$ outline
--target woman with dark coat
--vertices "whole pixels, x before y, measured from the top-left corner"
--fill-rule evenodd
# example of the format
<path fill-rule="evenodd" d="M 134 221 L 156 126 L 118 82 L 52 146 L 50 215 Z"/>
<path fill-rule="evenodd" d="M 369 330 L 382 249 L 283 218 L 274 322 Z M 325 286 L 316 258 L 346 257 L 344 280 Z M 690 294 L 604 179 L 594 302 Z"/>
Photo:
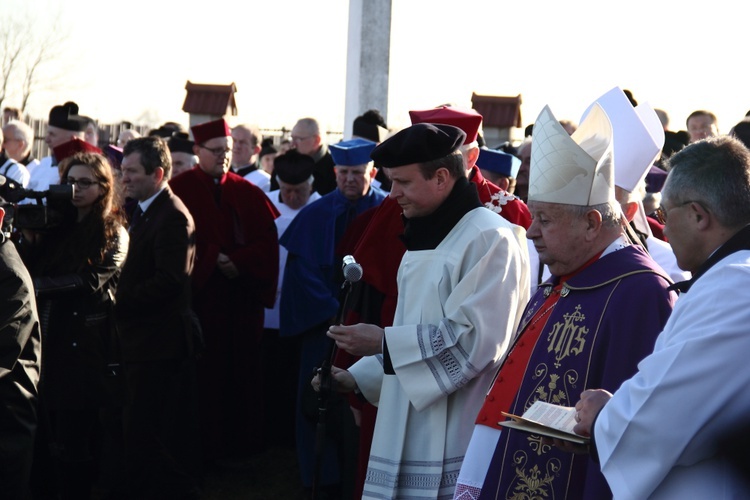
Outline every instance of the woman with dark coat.
<path fill-rule="evenodd" d="M 20 246 L 34 283 L 42 332 L 42 378 L 40 386 L 40 421 L 32 483 L 47 491 L 35 491 L 35 497 L 88 499 L 99 472 L 103 442 L 111 442 L 111 436 L 102 430 L 106 427 L 117 428 L 117 423 L 101 417 L 111 414 L 118 405 L 115 338 L 111 311 L 118 277 L 127 251 L 128 237 L 117 208 L 117 190 L 110 165 L 104 156 L 92 153 L 77 153 L 60 163 L 61 183 L 74 186 L 72 220 L 52 230 L 31 234 L 26 230 Z"/>

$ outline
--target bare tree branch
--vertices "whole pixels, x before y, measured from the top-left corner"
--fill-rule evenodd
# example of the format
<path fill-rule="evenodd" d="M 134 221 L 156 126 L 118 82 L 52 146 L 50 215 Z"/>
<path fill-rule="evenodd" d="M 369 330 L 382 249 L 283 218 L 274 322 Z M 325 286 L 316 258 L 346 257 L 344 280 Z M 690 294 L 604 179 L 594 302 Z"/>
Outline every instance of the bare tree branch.
<path fill-rule="evenodd" d="M 0 108 L 8 94 L 8 90 L 13 74 L 14 74 L 27 41 L 24 32 L 19 24 L 8 20 L 0 22 L 0 40 L 2 43 L 3 52 L 2 63 L 2 74 L 0 74 Z"/>
<path fill-rule="evenodd" d="M 0 46 L 2 50 L 2 66 L 0 76 L 0 108 L 9 95 L 21 99 L 21 110 L 25 111 L 33 94 L 46 86 L 52 86 L 61 78 L 61 74 L 55 74 L 55 70 L 45 72 L 49 64 L 62 54 L 69 37 L 69 30 L 49 29 L 30 30 L 25 27 L 35 25 L 31 13 L 26 13 L 26 22 L 13 21 L 8 14 L 0 17 Z M 61 73 L 61 69 L 56 69 L 57 73 Z M 60 18 L 59 14 L 53 18 Z"/>

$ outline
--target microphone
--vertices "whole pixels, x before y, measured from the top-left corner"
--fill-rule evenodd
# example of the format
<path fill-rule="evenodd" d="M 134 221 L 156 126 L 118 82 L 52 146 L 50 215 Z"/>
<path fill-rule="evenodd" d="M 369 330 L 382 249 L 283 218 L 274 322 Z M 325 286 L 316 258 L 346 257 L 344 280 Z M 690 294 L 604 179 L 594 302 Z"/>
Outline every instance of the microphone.
<path fill-rule="evenodd" d="M 363 276 L 363 270 L 361 265 L 356 262 L 355 258 L 351 255 L 348 255 L 343 258 L 342 265 L 342 269 L 344 277 L 347 282 L 352 283 L 360 281 Z"/>

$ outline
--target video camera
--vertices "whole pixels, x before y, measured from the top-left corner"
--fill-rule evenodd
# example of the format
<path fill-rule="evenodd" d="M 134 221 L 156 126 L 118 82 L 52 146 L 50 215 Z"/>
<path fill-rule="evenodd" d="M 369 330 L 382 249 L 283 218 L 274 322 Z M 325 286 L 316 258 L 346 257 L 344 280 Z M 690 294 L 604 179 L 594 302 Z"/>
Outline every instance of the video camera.
<path fill-rule="evenodd" d="M 6 212 L 3 226 L 24 229 L 41 230 L 59 226 L 65 218 L 65 209 L 71 207 L 70 202 L 73 197 L 73 186 L 65 184 L 59 185 L 50 185 L 48 191 L 36 191 L 28 190 L 12 180 L 0 175 L 0 197 L 4 202 L 2 206 Z M 24 199 L 35 200 L 37 203 L 18 204 Z"/>

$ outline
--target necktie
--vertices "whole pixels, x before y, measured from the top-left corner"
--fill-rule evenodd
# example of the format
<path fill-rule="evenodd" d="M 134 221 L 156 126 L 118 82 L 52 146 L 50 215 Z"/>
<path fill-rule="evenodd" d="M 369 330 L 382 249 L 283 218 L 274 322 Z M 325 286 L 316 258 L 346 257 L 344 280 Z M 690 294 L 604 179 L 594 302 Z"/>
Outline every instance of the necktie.
<path fill-rule="evenodd" d="M 132 230 L 138 223 L 141 219 L 143 214 L 143 210 L 141 209 L 140 205 L 137 205 L 131 217 L 130 226 L 130 230 Z"/>

